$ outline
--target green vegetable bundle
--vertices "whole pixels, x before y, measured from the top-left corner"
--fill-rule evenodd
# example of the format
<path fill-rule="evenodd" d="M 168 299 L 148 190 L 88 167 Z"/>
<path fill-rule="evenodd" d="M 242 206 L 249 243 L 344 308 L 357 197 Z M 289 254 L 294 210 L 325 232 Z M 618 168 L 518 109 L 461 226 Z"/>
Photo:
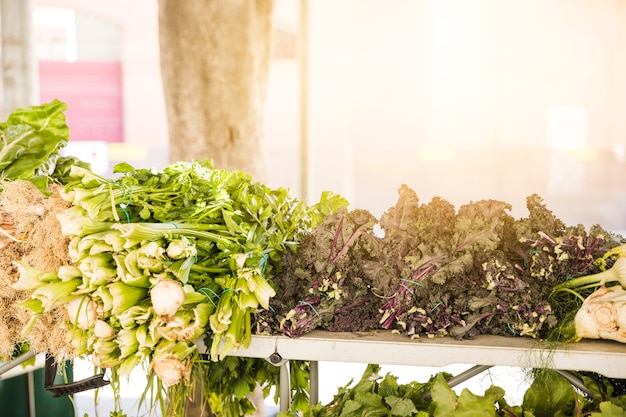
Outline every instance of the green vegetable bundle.
<path fill-rule="evenodd" d="M 40 271 L 19 262 L 20 279 L 15 288 L 32 291 L 32 298 L 21 304 L 34 313 L 32 321 L 39 315 L 57 308 L 67 308 L 71 322 L 71 355 L 90 355 L 96 366 L 112 369 L 117 375 L 125 375 L 140 364 L 147 365 L 147 371 L 167 387 L 183 382 L 189 384 L 193 366 L 200 362 L 196 342 L 204 338 L 212 361 L 218 361 L 234 350 L 249 344 L 251 336 L 251 315 L 258 309 L 268 309 L 270 297 L 276 295 L 270 279 L 285 251 L 295 251 L 302 236 L 310 231 L 323 216 L 346 204 L 345 199 L 325 193 L 318 205 L 308 206 L 284 189 L 270 189 L 241 172 L 214 169 L 210 160 L 174 163 L 161 171 L 134 168 L 127 164 L 116 165 L 115 172 L 122 175 L 116 180 L 107 179 L 79 166 L 71 167 L 70 178 L 60 194 L 72 206 L 58 216 L 64 235 L 71 238 L 69 249 L 69 264 L 56 271 Z"/>

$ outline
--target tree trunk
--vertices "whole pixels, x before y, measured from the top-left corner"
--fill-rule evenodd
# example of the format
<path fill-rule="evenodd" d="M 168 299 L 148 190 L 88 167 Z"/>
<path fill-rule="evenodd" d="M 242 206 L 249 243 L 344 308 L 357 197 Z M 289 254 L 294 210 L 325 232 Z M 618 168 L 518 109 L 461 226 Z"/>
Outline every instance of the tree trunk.
<path fill-rule="evenodd" d="M 261 151 L 262 122 L 271 46 L 274 0 L 159 0 L 160 60 L 169 130 L 170 162 L 185 160 L 212 158 L 216 168 L 242 170 L 260 182 L 266 178 Z M 186 407 L 186 417 L 198 417 L 212 415 L 200 407 L 199 394 Z M 258 390 L 250 397 L 257 408 L 256 416 L 264 416 L 262 392 Z"/>
<path fill-rule="evenodd" d="M 159 18 L 161 66 L 169 128 L 171 161 L 212 158 L 216 168 L 244 170 L 260 181 L 265 177 L 260 145 L 263 111 L 270 55 L 274 0 L 159 0 Z"/>

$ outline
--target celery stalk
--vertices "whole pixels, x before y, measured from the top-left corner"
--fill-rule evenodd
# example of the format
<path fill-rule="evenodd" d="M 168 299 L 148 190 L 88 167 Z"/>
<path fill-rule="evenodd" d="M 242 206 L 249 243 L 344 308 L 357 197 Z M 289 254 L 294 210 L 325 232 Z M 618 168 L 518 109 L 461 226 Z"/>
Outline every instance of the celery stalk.
<path fill-rule="evenodd" d="M 110 292 L 112 298 L 111 309 L 111 314 L 118 315 L 138 304 L 148 296 L 148 290 L 145 288 L 130 286 L 121 281 L 117 281 L 106 285 Z"/>
<path fill-rule="evenodd" d="M 81 284 L 82 280 L 77 278 L 67 281 L 50 282 L 34 290 L 31 296 L 40 300 L 45 312 L 48 312 L 67 303 L 74 298 L 73 291 Z"/>
<path fill-rule="evenodd" d="M 14 289 L 22 291 L 31 291 L 35 290 L 51 280 L 58 280 L 58 272 L 49 272 L 40 270 L 20 261 L 14 261 L 13 265 L 17 267 L 19 277 L 17 282 L 13 286 Z"/>

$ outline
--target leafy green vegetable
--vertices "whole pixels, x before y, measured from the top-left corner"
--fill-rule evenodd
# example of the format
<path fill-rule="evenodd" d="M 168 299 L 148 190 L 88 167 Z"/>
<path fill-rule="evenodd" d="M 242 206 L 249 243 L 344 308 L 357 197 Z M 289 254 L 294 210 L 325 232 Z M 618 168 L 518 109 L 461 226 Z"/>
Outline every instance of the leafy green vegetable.
<path fill-rule="evenodd" d="M 278 417 L 297 415 L 305 417 L 361 417 L 365 416 L 442 417 L 504 416 L 508 417 L 605 416 L 624 415 L 625 410 L 622 397 L 587 399 L 574 388 L 563 376 L 552 370 L 533 370 L 534 381 L 524 394 L 523 404 L 510 406 L 505 400 L 505 391 L 500 387 L 492 385 L 485 390 L 484 395 L 477 395 L 465 388 L 458 394 L 448 384 L 447 379 L 451 376 L 443 372 L 431 376 L 429 380 L 423 383 L 416 381 L 405 384 L 397 384 L 397 377 L 388 373 L 383 377 L 379 374 L 381 369 L 379 365 L 369 363 L 359 381 L 340 387 L 332 400 L 326 404 L 319 403 L 297 413 L 293 410 L 279 412 Z M 594 385 L 589 378 L 584 378 L 585 385 Z M 611 386 L 605 382 L 603 390 L 611 391 Z"/>
<path fill-rule="evenodd" d="M 58 286 L 69 287 L 63 294 L 71 319 L 70 343 L 76 355 L 90 355 L 97 366 L 114 369 L 114 375 L 126 375 L 135 367 L 143 364 L 160 390 L 189 394 L 192 373 L 215 372 L 229 353 L 249 343 L 252 333 L 252 316 L 256 311 L 269 309 L 269 299 L 275 295 L 272 278 L 285 252 L 295 252 L 304 237 L 326 213 L 333 213 L 348 203 L 340 197 L 326 193 L 317 205 L 308 206 L 284 189 L 270 189 L 242 172 L 214 169 L 210 160 L 174 163 L 161 170 L 135 169 L 126 163 L 114 168 L 122 176 L 109 180 L 79 165 L 71 166 L 70 177 L 60 194 L 72 206 L 58 216 L 64 234 L 71 239 L 69 252 L 72 269 L 64 271 L 65 279 L 46 280 L 46 271 L 33 271 L 34 278 L 25 275 L 20 285 L 34 288 L 32 298 L 25 303 L 36 314 L 58 306 L 56 299 L 43 298 Z M 207 401 L 225 416 L 239 416 L 252 406 L 245 396 L 256 388 L 250 378 L 259 377 L 250 369 L 228 374 L 227 382 L 212 383 Z M 187 396 L 182 395 L 183 402 L 168 402 L 168 411 L 179 416 Z M 210 361 L 205 361 L 197 348 L 198 339 L 205 339 Z M 301 368 L 295 394 L 303 397 L 302 376 L 306 370 Z M 265 378 L 269 385 L 278 375 L 261 369 Z M 258 360 L 236 362 L 237 366 L 254 366 Z M 69 302 L 77 299 L 84 307 Z"/>
<path fill-rule="evenodd" d="M 433 417 L 445 417 L 496 416 L 496 410 L 494 404 L 498 402 L 502 393 L 495 390 L 488 391 L 485 396 L 479 396 L 472 394 L 468 389 L 463 389 L 460 395 L 457 395 L 448 385 L 443 374 L 440 373 L 435 376 L 431 391 L 432 399 L 431 410 Z"/>
<path fill-rule="evenodd" d="M 599 412 L 594 412 L 589 415 L 591 417 L 619 417 L 624 416 L 625 412 L 624 408 L 618 406 L 607 401 L 600 403 L 599 408 Z"/>
<path fill-rule="evenodd" d="M 525 393 L 523 401 L 523 406 L 524 410 L 531 411 L 535 417 L 562 416 L 572 415 L 572 413 L 578 400 L 578 395 L 572 386 L 566 380 L 553 370 L 544 369 L 536 371 L 532 384 Z"/>
<path fill-rule="evenodd" d="M 367 287 L 375 282 L 369 279 L 361 268 L 365 261 L 357 261 L 357 256 L 371 250 L 375 251 L 377 238 L 371 234 L 376 221 L 371 214 L 363 210 L 348 212 L 344 209 L 325 218 L 319 226 L 326 233 L 314 233 L 304 238 L 301 246 L 296 254 L 285 254 L 282 267 L 273 278 L 278 292 L 270 301 L 272 308 L 269 312 L 258 312 L 256 320 L 262 332 L 264 326 L 269 326 L 268 333 L 279 327 L 283 333 L 293 337 L 301 335 L 317 327 L 340 330 L 346 325 L 351 325 L 358 322 L 362 330 L 370 330 L 378 327 L 378 312 L 372 312 L 368 304 L 375 305 L 379 300 Z M 369 259 L 363 255 L 362 260 Z"/>
<path fill-rule="evenodd" d="M 0 178 L 12 180 L 24 179 L 32 181 L 43 192 L 48 194 L 48 180 L 54 173 L 58 156 L 58 151 L 66 145 L 69 138 L 69 132 L 64 113 L 67 107 L 65 103 L 55 99 L 49 103 L 38 106 L 31 106 L 17 109 L 11 113 L 5 122 L 0 123 Z"/>

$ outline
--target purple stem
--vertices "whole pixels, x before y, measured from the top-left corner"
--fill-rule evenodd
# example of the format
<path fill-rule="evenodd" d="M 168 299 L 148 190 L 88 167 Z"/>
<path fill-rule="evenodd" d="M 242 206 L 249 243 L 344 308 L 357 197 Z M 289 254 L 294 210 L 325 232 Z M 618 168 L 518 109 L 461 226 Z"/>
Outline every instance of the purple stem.
<path fill-rule="evenodd" d="M 344 217 L 342 216 L 337 227 L 337 229 L 334 236 L 333 242 L 330 249 L 329 255 L 327 261 L 332 263 L 331 259 L 333 258 L 333 249 L 336 247 L 340 233 L 342 228 Z"/>
<path fill-rule="evenodd" d="M 484 230 L 482 231 L 477 233 L 472 236 L 464 241 L 455 248 L 455 252 L 459 251 L 469 244 L 470 244 L 482 235 L 483 235 L 492 231 L 490 230 Z"/>
<path fill-rule="evenodd" d="M 349 248 L 352 243 L 363 231 L 366 225 L 361 225 L 360 227 L 356 229 L 350 237 L 345 243 L 341 250 L 339 251 L 335 257 L 330 260 L 330 263 L 335 263 L 342 256 L 347 252 Z"/>

